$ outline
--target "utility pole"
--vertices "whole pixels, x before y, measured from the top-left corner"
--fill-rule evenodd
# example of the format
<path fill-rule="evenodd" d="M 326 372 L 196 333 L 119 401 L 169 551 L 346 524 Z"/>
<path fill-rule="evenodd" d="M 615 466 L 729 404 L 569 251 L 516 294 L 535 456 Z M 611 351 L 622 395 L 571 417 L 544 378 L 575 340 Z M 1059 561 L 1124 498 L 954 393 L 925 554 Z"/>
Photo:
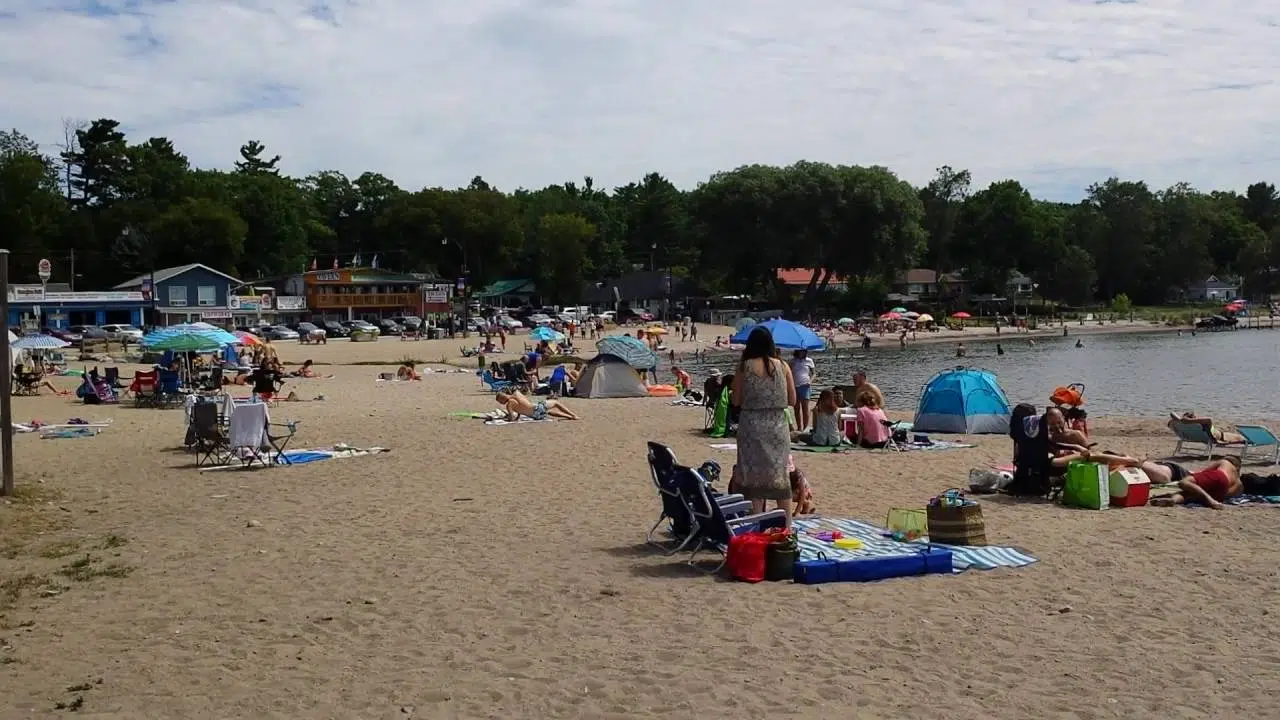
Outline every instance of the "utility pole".
<path fill-rule="evenodd" d="M 0 355 L 7 366 L 0 374 L 0 496 L 12 496 L 14 492 L 14 474 L 12 453 L 13 443 L 13 433 L 11 399 L 12 370 L 9 339 L 9 287 L 8 278 L 9 250 L 0 248 Z"/>
<path fill-rule="evenodd" d="M 75 251 L 73 247 L 70 250 L 69 277 L 69 289 L 71 292 L 75 292 L 75 280 L 76 276 L 75 271 Z"/>

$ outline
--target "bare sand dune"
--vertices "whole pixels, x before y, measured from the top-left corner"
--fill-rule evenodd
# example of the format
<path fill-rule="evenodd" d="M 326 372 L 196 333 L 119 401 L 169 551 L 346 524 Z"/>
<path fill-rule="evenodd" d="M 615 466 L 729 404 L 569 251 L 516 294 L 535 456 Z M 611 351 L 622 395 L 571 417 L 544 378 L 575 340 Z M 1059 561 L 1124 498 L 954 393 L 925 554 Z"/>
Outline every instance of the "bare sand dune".
<path fill-rule="evenodd" d="M 733 460 L 698 433 L 703 411 L 653 399 L 573 402 L 584 421 L 491 427 L 446 413 L 494 407 L 472 374 L 434 374 L 419 383 L 375 383 L 377 368 L 333 365 L 334 379 L 299 381 L 299 395 L 328 400 L 279 405 L 272 417 L 301 420 L 296 446 L 387 445 L 390 454 L 263 471 L 198 473 L 181 451 L 180 411 L 82 407 L 56 397 L 14 399 L 16 419 L 113 418 L 112 426 L 97 438 L 54 440 L 18 435 L 15 453 L 22 496 L 0 507 L 0 717 L 51 717 L 59 704 L 102 718 L 553 718 L 558 717 L 1061 718 L 1273 716 L 1280 675 L 1280 640 L 1276 634 L 1280 509 L 1081 511 L 994 499 L 984 502 L 990 540 L 1025 548 L 1041 560 L 1029 568 L 821 587 L 737 584 L 702 576 L 641 546 L 658 509 L 643 457 L 645 439 L 667 441 L 684 461 Z M 880 521 L 891 507 L 911 507 L 966 479 L 968 469 L 1008 459 L 1008 439 L 982 437 L 974 449 L 930 453 L 799 456 L 824 514 Z M 1168 432 L 1151 422 L 1093 420 L 1101 446 L 1139 453 L 1170 451 Z M 336 360 L 395 359 L 401 343 L 383 341 L 373 346 L 334 343 L 324 350 Z"/>

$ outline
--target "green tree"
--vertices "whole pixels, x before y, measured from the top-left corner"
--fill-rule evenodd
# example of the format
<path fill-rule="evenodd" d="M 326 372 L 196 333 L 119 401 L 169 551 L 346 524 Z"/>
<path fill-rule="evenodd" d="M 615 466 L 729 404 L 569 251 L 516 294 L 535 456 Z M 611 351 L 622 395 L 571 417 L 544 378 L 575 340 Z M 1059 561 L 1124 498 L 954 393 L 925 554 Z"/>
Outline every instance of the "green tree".
<path fill-rule="evenodd" d="M 543 295 L 555 304 L 576 305 L 581 299 L 585 284 L 592 271 L 587 253 L 596 231 L 595 227 L 583 217 L 573 214 L 549 214 L 541 217 L 536 235 L 538 254 L 538 269 L 536 281 Z"/>
<path fill-rule="evenodd" d="M 262 174 L 279 175 L 277 165 L 281 159 L 281 155 L 275 155 L 268 159 L 263 159 L 262 155 L 265 151 L 265 146 L 257 140 L 251 140 L 241 146 L 239 153 L 241 160 L 235 162 L 235 168 L 237 172 L 247 174 Z"/>
<path fill-rule="evenodd" d="M 1039 212 L 1029 193 L 1017 181 L 1007 180 L 994 183 L 967 199 L 962 208 L 956 231 L 959 254 L 966 262 L 966 274 L 979 291 L 1003 295 L 1013 269 L 1034 272 L 1030 266 L 1041 245 Z"/>

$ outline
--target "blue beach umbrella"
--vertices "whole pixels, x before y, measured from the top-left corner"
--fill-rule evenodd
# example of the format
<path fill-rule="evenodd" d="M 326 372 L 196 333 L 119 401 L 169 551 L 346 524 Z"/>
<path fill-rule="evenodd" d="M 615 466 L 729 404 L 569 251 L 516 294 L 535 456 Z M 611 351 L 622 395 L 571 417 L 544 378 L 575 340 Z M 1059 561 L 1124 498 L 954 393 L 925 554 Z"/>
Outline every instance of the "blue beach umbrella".
<path fill-rule="evenodd" d="M 212 327 L 191 325 L 175 325 L 154 330 L 143 338 L 142 345 L 149 347 L 158 347 L 158 343 L 175 336 L 197 336 L 205 338 L 214 343 L 214 349 L 227 345 L 241 344 L 239 338 L 224 330 Z"/>
<path fill-rule="evenodd" d="M 565 339 L 565 335 L 548 326 L 538 326 L 529 333 L 529 338 L 534 341 L 541 342 L 560 342 Z"/>
<path fill-rule="evenodd" d="M 47 335 L 35 335 L 33 336 L 25 336 L 11 341 L 11 347 L 20 350 L 50 350 L 68 347 L 71 344 L 56 337 Z"/>
<path fill-rule="evenodd" d="M 154 350 L 167 350 L 177 352 L 204 352 L 216 350 L 225 344 L 207 335 L 191 332 L 170 333 L 147 346 Z"/>
<path fill-rule="evenodd" d="M 826 349 L 826 343 L 811 330 L 801 324 L 781 319 L 775 319 L 766 321 L 755 326 L 740 329 L 729 341 L 734 344 L 745 344 L 751 332 L 757 327 L 763 327 L 769 330 L 777 347 L 788 349 L 822 350 Z"/>

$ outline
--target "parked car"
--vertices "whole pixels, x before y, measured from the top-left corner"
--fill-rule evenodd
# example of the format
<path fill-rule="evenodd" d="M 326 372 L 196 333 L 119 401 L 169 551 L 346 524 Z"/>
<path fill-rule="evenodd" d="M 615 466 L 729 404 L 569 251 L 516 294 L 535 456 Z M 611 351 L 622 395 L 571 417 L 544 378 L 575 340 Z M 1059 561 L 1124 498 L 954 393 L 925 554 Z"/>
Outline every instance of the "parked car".
<path fill-rule="evenodd" d="M 328 337 L 333 338 L 345 338 L 350 336 L 350 330 L 338 321 L 330 320 L 323 323 L 323 328 L 326 332 Z"/>
<path fill-rule="evenodd" d="M 378 335 L 381 333 L 375 325 L 363 320 L 351 320 L 342 322 L 342 325 L 347 328 L 349 332 L 358 331 Z"/>
<path fill-rule="evenodd" d="M 523 320 L 523 324 L 527 327 L 532 328 L 536 327 L 540 324 L 548 323 L 552 320 L 548 315 L 540 313 L 533 313 Z"/>
<path fill-rule="evenodd" d="M 265 328 L 263 332 L 263 336 L 271 340 L 297 340 L 299 336 L 297 332 L 283 325 L 276 325 Z"/>
<path fill-rule="evenodd" d="M 499 316 L 496 323 L 508 332 L 513 332 L 524 327 L 523 323 L 510 316 Z"/>
<path fill-rule="evenodd" d="M 106 339 L 106 332 L 101 328 L 97 326 L 87 325 L 78 325 L 67 328 L 70 332 L 81 335 L 82 338 L 89 339 Z"/>
<path fill-rule="evenodd" d="M 423 329 L 423 321 L 420 317 L 414 316 L 394 316 L 389 319 L 406 330 L 418 331 Z"/>
<path fill-rule="evenodd" d="M 106 339 L 112 341 L 140 342 L 143 338 L 143 334 L 142 330 L 127 324 L 110 324 L 100 327 Z"/>
<path fill-rule="evenodd" d="M 235 328 L 236 331 L 248 333 L 262 338 L 266 326 L 254 325 L 242 325 Z"/>
<path fill-rule="evenodd" d="M 305 322 L 300 322 L 293 328 L 299 335 L 309 335 L 318 332 L 325 333 L 327 337 L 327 331 L 323 328 L 321 328 L 310 322 L 303 321 Z"/>
<path fill-rule="evenodd" d="M 65 330 L 56 328 L 46 328 L 42 330 L 42 334 L 48 335 L 69 343 L 78 343 L 82 341 L 83 337 L 80 333 L 73 332 L 69 330 Z"/>
<path fill-rule="evenodd" d="M 382 335 L 397 336 L 401 335 L 404 329 L 397 323 L 390 319 L 383 319 L 378 322 L 377 327 Z"/>

